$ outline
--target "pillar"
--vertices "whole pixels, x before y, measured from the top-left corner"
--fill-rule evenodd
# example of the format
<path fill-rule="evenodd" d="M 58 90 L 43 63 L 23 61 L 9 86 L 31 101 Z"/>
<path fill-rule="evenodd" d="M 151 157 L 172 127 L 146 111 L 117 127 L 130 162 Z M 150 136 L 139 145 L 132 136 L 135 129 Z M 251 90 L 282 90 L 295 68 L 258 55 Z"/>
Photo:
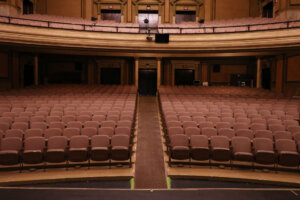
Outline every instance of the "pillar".
<path fill-rule="evenodd" d="M 257 68 L 256 83 L 256 88 L 261 88 L 261 59 L 259 56 L 257 59 Z"/>
<path fill-rule="evenodd" d="M 202 66 L 202 84 L 204 82 L 208 82 L 208 64 L 207 63 L 203 63 Z"/>
<path fill-rule="evenodd" d="M 90 61 L 89 63 L 88 61 L 88 84 L 90 85 L 94 84 L 94 63 Z"/>
<path fill-rule="evenodd" d="M 164 17 L 165 15 L 164 23 L 169 23 L 170 21 L 170 1 L 169 0 L 165 0 L 165 4 Z"/>
<path fill-rule="evenodd" d="M 39 85 L 39 72 L 38 59 L 38 55 L 35 55 L 34 58 L 34 83 L 36 86 Z"/>
<path fill-rule="evenodd" d="M 161 83 L 161 58 L 157 58 L 157 89 L 160 87 Z"/>
<path fill-rule="evenodd" d="M 136 88 L 138 88 L 139 74 L 139 58 L 135 58 L 135 84 Z"/>
<path fill-rule="evenodd" d="M 127 22 L 130 22 L 128 23 L 132 22 L 132 0 L 128 0 L 127 3 Z"/>
<path fill-rule="evenodd" d="M 278 56 L 276 59 L 276 85 L 275 89 L 276 87 L 276 92 L 278 93 L 282 93 L 283 91 L 283 74 L 284 76 L 283 69 L 283 65 L 284 63 L 283 56 Z"/>

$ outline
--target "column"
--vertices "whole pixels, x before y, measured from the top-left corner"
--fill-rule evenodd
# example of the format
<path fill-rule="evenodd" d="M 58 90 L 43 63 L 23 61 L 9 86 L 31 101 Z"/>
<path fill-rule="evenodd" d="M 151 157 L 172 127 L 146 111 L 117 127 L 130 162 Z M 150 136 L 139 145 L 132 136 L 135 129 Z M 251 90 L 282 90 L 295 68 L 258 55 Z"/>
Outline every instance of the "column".
<path fill-rule="evenodd" d="M 202 66 L 202 84 L 204 82 L 208 82 L 208 64 L 207 63 L 203 63 Z"/>
<path fill-rule="evenodd" d="M 281 93 L 283 92 L 282 88 L 283 90 L 283 74 L 284 76 L 283 69 L 283 56 L 278 56 L 276 59 L 276 91 L 277 93 Z"/>
<path fill-rule="evenodd" d="M 139 76 L 139 58 L 135 58 L 135 84 L 136 88 L 138 88 Z"/>
<path fill-rule="evenodd" d="M 94 84 L 94 63 L 90 61 L 89 63 L 88 61 L 88 84 L 90 85 Z"/>
<path fill-rule="evenodd" d="M 261 88 L 261 59 L 259 56 L 257 59 L 257 68 L 256 83 L 256 88 Z"/>
<path fill-rule="evenodd" d="M 132 0 L 128 0 L 127 3 L 127 22 L 130 22 L 128 23 L 132 22 Z"/>
<path fill-rule="evenodd" d="M 170 21 L 170 4 L 169 0 L 165 0 L 165 7 L 164 14 L 165 16 L 164 23 L 169 23 Z"/>
<path fill-rule="evenodd" d="M 120 71 L 121 69 L 120 75 L 120 80 L 121 78 L 120 82 L 120 85 L 124 85 L 124 69 L 125 65 L 124 67 L 125 64 L 123 60 L 121 64 L 121 68 Z"/>
<path fill-rule="evenodd" d="M 161 83 L 161 58 L 157 58 L 157 89 L 160 87 Z"/>
<path fill-rule="evenodd" d="M 19 54 L 17 52 L 13 52 L 12 55 L 12 74 L 11 78 L 12 82 L 12 86 L 15 90 L 16 89 L 20 87 L 19 78 L 20 73 L 19 68 Z"/>
<path fill-rule="evenodd" d="M 34 58 L 34 83 L 36 86 L 39 85 L 39 70 L 38 67 L 39 69 L 38 62 L 38 55 L 35 55 Z"/>
<path fill-rule="evenodd" d="M 97 66 L 97 70 L 98 72 L 97 75 L 98 73 L 97 80 L 97 84 L 100 85 L 101 83 L 101 70 L 100 66 Z"/>

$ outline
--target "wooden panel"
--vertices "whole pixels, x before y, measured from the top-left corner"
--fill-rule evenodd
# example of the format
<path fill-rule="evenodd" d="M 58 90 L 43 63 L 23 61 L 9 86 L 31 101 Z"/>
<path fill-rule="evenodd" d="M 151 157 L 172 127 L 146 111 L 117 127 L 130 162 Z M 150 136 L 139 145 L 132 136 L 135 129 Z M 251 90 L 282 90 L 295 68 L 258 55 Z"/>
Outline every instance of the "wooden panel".
<path fill-rule="evenodd" d="M 300 0 L 290 0 L 290 5 L 293 6 L 300 6 Z"/>
<path fill-rule="evenodd" d="M 8 55 L 9 54 L 5 53 L 0 52 L 0 77 L 3 78 L 8 78 Z"/>
<path fill-rule="evenodd" d="M 300 56 L 295 56 L 293 57 L 289 57 L 288 60 L 288 64 L 287 77 L 287 81 L 300 81 L 300 69 L 299 65 L 300 61 Z"/>
<path fill-rule="evenodd" d="M 82 17 L 82 0 L 62 0 L 64 1 L 58 0 L 53 0 L 49 1 L 49 0 L 47 2 L 47 14 L 52 15 L 64 16 L 75 17 Z"/>
<path fill-rule="evenodd" d="M 215 19 L 227 19 L 240 18 L 249 17 L 250 5 L 249 0 L 216 0 L 216 8 Z"/>
<path fill-rule="evenodd" d="M 213 72 L 212 67 L 211 70 L 211 76 L 210 78 L 211 82 L 220 83 L 228 83 L 230 82 L 230 78 L 231 74 L 246 74 L 247 72 L 247 66 L 245 65 L 221 65 L 220 68 L 220 72 Z"/>

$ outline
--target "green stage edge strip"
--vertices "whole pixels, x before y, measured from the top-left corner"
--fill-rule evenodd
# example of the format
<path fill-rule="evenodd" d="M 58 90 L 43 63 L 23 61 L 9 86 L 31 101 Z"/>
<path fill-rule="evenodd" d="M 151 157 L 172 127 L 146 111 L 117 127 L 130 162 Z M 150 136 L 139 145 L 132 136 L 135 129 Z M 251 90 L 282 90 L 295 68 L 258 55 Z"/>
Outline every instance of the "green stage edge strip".
<path fill-rule="evenodd" d="M 133 189 L 135 188 L 135 185 L 134 178 L 131 178 L 130 181 L 130 188 Z"/>
<path fill-rule="evenodd" d="M 167 188 L 170 189 L 171 189 L 171 178 L 169 176 L 166 178 L 167 184 Z"/>

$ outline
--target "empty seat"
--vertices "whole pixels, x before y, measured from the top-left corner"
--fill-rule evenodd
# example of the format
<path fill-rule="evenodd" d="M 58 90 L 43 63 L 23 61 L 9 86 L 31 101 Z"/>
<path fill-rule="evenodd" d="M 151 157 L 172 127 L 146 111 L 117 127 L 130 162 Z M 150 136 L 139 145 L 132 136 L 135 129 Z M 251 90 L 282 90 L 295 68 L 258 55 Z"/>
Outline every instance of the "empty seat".
<path fill-rule="evenodd" d="M 277 124 L 271 124 L 273 125 L 269 125 L 269 130 L 273 132 L 274 133 L 278 131 L 285 131 L 285 126 Z"/>
<path fill-rule="evenodd" d="M 208 137 L 205 135 L 192 135 L 190 139 L 191 153 L 191 158 L 195 160 L 201 161 L 206 160 L 210 160 L 210 152 L 209 148 Z"/>
<path fill-rule="evenodd" d="M 82 135 L 75 135 L 77 136 L 72 136 L 70 139 L 70 144 L 68 154 L 68 160 L 72 162 L 80 162 L 87 161 L 88 159 L 88 152 L 89 140 L 88 136 Z"/>
<path fill-rule="evenodd" d="M 131 129 L 132 125 L 132 121 L 128 120 L 121 120 L 117 122 L 117 127 L 127 127 Z"/>
<path fill-rule="evenodd" d="M 92 127 L 84 127 L 81 131 L 81 135 L 85 135 L 89 137 L 90 138 L 95 135 L 97 135 L 98 130 L 96 128 Z"/>
<path fill-rule="evenodd" d="M 216 125 L 216 129 L 218 130 L 222 128 L 231 128 L 231 127 L 230 123 L 226 122 L 217 122 Z"/>
<path fill-rule="evenodd" d="M 245 137 L 239 137 L 237 136 L 232 138 L 232 148 L 234 159 L 240 161 L 245 161 L 252 162 L 253 160 L 253 155 L 251 147 L 251 141 L 249 138 Z"/>
<path fill-rule="evenodd" d="M 250 129 L 254 131 L 259 130 L 266 130 L 267 128 L 266 124 L 260 123 L 254 123 L 250 125 Z"/>
<path fill-rule="evenodd" d="M 36 116 L 38 115 L 31 117 L 30 122 L 30 123 L 37 122 L 45 122 L 45 117 L 43 116 Z"/>
<path fill-rule="evenodd" d="M 108 136 L 104 135 L 96 135 L 91 138 L 91 150 L 90 159 L 94 161 L 105 161 L 110 159 L 110 139 Z"/>
<path fill-rule="evenodd" d="M 114 129 L 116 125 L 116 122 L 114 121 L 102 121 L 101 123 L 101 127 L 109 127 Z"/>
<path fill-rule="evenodd" d="M 15 122 L 14 124 L 13 122 L 11 129 L 19 129 L 25 132 L 28 128 L 28 123 L 22 122 Z"/>
<path fill-rule="evenodd" d="M 80 130 L 77 128 L 67 128 L 63 130 L 63 136 L 65 136 L 69 139 L 71 139 L 71 137 L 80 135 Z"/>
<path fill-rule="evenodd" d="M 35 122 L 31 123 L 31 126 L 29 126 L 33 129 L 40 129 L 44 131 L 46 129 L 47 129 L 48 126 L 47 125 L 45 122 Z"/>
<path fill-rule="evenodd" d="M 179 121 L 170 121 L 166 122 L 166 128 L 168 129 L 172 127 L 182 127 L 182 123 Z"/>
<path fill-rule="evenodd" d="M 13 137 L 9 137 L 7 138 L 3 138 L 1 142 L 0 149 L 0 164 L 3 165 L 12 165 L 20 163 L 20 152 L 22 148 L 22 140 L 21 138 Z"/>
<path fill-rule="evenodd" d="M 222 128 L 218 130 L 218 135 L 221 136 L 226 136 L 230 141 L 231 139 L 231 138 L 235 136 L 235 131 L 233 129 L 229 128 Z"/>
<path fill-rule="evenodd" d="M 62 134 L 62 130 L 59 128 L 48 128 L 50 129 L 46 129 L 44 132 L 44 135 L 45 139 L 48 139 L 55 136 L 61 136 Z"/>
<path fill-rule="evenodd" d="M 217 134 L 217 129 L 208 127 L 204 128 L 201 129 L 201 134 L 207 136 L 209 140 L 211 137 L 212 136 L 216 136 Z"/>
<path fill-rule="evenodd" d="M 269 130 L 258 130 L 254 132 L 254 137 L 257 138 L 267 138 L 271 140 L 273 140 L 273 135 L 271 131 Z"/>
<path fill-rule="evenodd" d="M 190 157 L 189 143 L 189 139 L 188 136 L 184 135 L 174 135 L 170 137 L 169 157 L 169 165 L 172 166 L 172 159 L 181 160 L 189 159 Z"/>
<path fill-rule="evenodd" d="M 246 137 L 250 139 L 251 141 L 254 137 L 254 134 L 252 130 L 246 129 L 241 129 L 237 131 L 236 132 L 236 136 L 242 137 Z"/>
<path fill-rule="evenodd" d="M 91 117 L 88 115 L 79 115 L 78 117 L 77 115 L 77 120 L 81 122 L 82 123 L 84 123 L 91 120 Z"/>
<path fill-rule="evenodd" d="M 96 121 L 100 123 L 103 121 L 105 121 L 106 117 L 105 115 L 96 115 L 96 114 L 92 117 L 92 121 Z"/>
<path fill-rule="evenodd" d="M 64 122 L 66 124 L 69 122 L 75 121 L 76 120 L 76 116 L 74 115 L 66 115 L 62 116 L 62 122 Z"/>
<path fill-rule="evenodd" d="M 291 167 L 299 166 L 299 155 L 297 151 L 297 147 L 296 146 L 295 141 L 287 139 L 279 139 L 275 141 L 275 146 L 278 153 L 278 164 Z"/>
<path fill-rule="evenodd" d="M 22 140 L 24 136 L 24 132 L 20 129 L 9 129 L 11 130 L 7 130 L 4 135 L 5 138 L 12 137 L 16 137 L 21 139 Z"/>
<path fill-rule="evenodd" d="M 65 128 L 65 124 L 62 122 L 52 122 L 49 124 L 49 128 L 58 128 L 62 130 Z"/>
<path fill-rule="evenodd" d="M 10 128 L 10 124 L 7 122 L 0 122 L 0 130 L 2 130 L 4 132 Z M 17 127 L 16 126 L 16 128 L 17 128 Z"/>
<path fill-rule="evenodd" d="M 131 148 L 129 144 L 129 137 L 125 135 L 113 135 L 111 139 L 111 159 L 113 160 L 120 161 L 124 161 L 129 160 L 129 167 L 131 167 L 131 162 L 132 164 L 131 157 Z"/>
<path fill-rule="evenodd" d="M 199 122 L 199 126 L 202 130 L 202 128 L 208 128 L 206 127 L 213 128 L 214 126 L 215 125 L 211 122 L 201 122 L 200 124 Z"/>
<path fill-rule="evenodd" d="M 216 161 L 227 161 L 231 160 L 231 153 L 230 149 L 229 138 L 225 136 L 212 136 L 211 139 L 211 143 L 212 159 Z"/>
<path fill-rule="evenodd" d="M 183 127 L 183 128 L 192 127 L 198 127 L 197 123 L 193 121 L 185 121 L 182 123 Z"/>
<path fill-rule="evenodd" d="M 43 162 L 45 146 L 45 139 L 42 137 L 31 137 L 24 140 L 24 151 L 22 155 L 22 160 L 24 163 L 31 164 L 36 164 L 41 163 Z"/>
<path fill-rule="evenodd" d="M 80 130 L 82 129 L 82 123 L 79 121 L 71 121 L 67 123 L 67 128 L 76 128 Z"/>
<path fill-rule="evenodd" d="M 185 136 L 186 134 L 189 138 L 193 135 L 200 135 L 200 131 L 201 132 L 199 128 L 197 127 L 188 127 L 184 129 Z"/>
<path fill-rule="evenodd" d="M 127 127 L 118 127 L 116 128 L 115 129 L 115 135 L 126 135 L 130 137 L 131 136 L 131 132 L 129 128 Z"/>
<path fill-rule="evenodd" d="M 292 134 L 290 132 L 286 131 L 275 131 L 273 135 L 274 135 L 274 139 L 276 140 L 281 139 L 288 139 L 292 140 L 293 138 Z"/>
<path fill-rule="evenodd" d="M 273 146 L 274 146 L 273 140 L 272 140 L 268 138 L 255 138 L 253 141 L 253 146 L 254 150 L 255 160 L 257 163 L 264 164 L 274 164 L 274 168 L 275 167 L 276 157 Z"/>
<path fill-rule="evenodd" d="M 48 138 L 48 145 L 47 150 L 45 154 L 45 161 L 51 163 L 58 163 L 65 162 L 66 160 L 67 149 L 68 145 L 68 141 L 67 137 L 63 136 L 53 136 Z"/>
<path fill-rule="evenodd" d="M 170 127 L 168 130 L 168 135 L 170 139 L 173 135 L 175 135 L 179 134 L 182 135 L 184 134 L 184 129 L 181 127 Z"/>
<path fill-rule="evenodd" d="M 100 126 L 100 123 L 97 121 L 87 121 L 84 123 L 84 127 L 92 127 L 97 129 L 97 131 Z"/>
<path fill-rule="evenodd" d="M 61 121 L 61 117 L 59 116 L 47 116 L 47 119 L 46 120 L 49 125 L 51 122 L 60 122 Z"/>
<path fill-rule="evenodd" d="M 102 127 L 98 129 L 98 135 L 104 135 L 109 137 L 110 139 L 114 134 L 114 129 L 110 127 Z"/>
<path fill-rule="evenodd" d="M 26 139 L 32 137 L 43 137 L 43 131 L 40 129 L 36 129 L 32 128 L 34 129 L 28 129 L 25 131 L 24 138 Z"/>
<path fill-rule="evenodd" d="M 289 126 L 288 129 L 288 131 L 292 133 L 293 135 L 293 133 L 300 132 L 300 126 Z"/>

